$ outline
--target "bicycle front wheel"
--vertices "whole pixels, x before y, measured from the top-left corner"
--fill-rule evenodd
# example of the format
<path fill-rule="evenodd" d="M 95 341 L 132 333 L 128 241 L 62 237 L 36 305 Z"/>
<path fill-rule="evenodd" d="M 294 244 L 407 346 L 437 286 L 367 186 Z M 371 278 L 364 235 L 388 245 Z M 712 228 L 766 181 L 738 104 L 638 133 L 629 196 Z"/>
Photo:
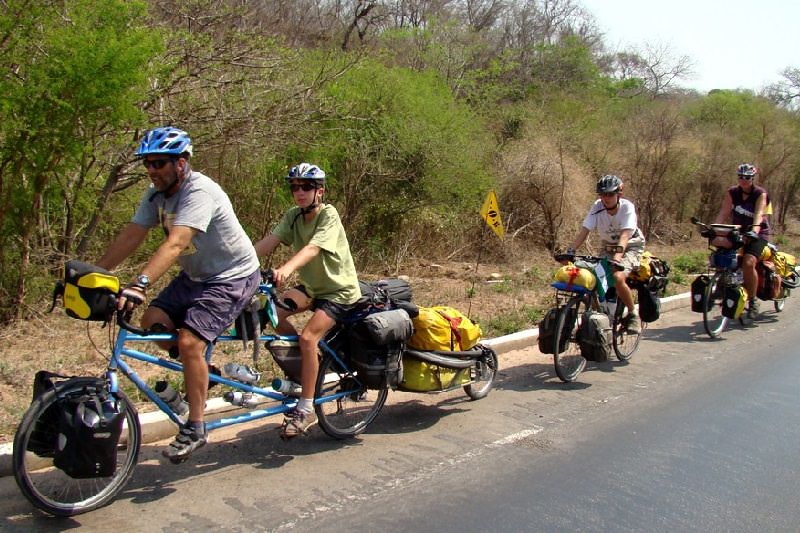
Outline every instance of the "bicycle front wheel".
<path fill-rule="evenodd" d="M 79 378 L 47 392 L 34 401 L 24 416 L 15 434 L 13 454 L 13 470 L 16 482 L 24 495 L 33 505 L 47 513 L 58 516 L 71 516 L 91 511 L 109 503 L 125 486 L 129 480 L 136 464 L 141 443 L 141 430 L 136 409 L 121 391 L 116 394 L 121 403 L 125 418 L 117 449 L 116 468 L 111 476 L 82 479 L 73 478 L 54 465 L 55 450 L 59 439 L 58 416 L 58 398 L 75 398 L 88 394 L 100 392 L 105 386 L 103 381 L 96 378 Z"/>
<path fill-rule="evenodd" d="M 315 389 L 315 409 L 321 429 L 329 436 L 336 439 L 346 439 L 362 433 L 377 416 L 382 408 L 388 396 L 388 388 L 377 390 L 369 390 L 358 380 L 355 372 L 343 367 L 333 356 L 326 354 L 321 361 Z"/>
<path fill-rule="evenodd" d="M 474 377 L 474 381 L 462 387 L 471 400 L 478 400 L 484 398 L 491 391 L 499 366 L 498 358 L 494 350 L 484 346 L 484 354 L 477 360 L 473 369 Z"/>
<path fill-rule="evenodd" d="M 587 360 L 582 356 L 578 338 L 578 333 L 582 316 L 586 306 L 580 297 L 573 297 L 561 308 L 556 325 L 556 332 L 554 336 L 554 363 L 557 376 L 564 382 L 573 382 L 586 366 Z"/>
<path fill-rule="evenodd" d="M 725 286 L 723 280 L 723 273 L 719 272 L 712 276 L 710 283 L 705 289 L 703 297 L 703 322 L 705 330 L 711 338 L 718 338 L 726 327 L 728 323 L 729 319 L 722 314 L 723 303 Z"/>

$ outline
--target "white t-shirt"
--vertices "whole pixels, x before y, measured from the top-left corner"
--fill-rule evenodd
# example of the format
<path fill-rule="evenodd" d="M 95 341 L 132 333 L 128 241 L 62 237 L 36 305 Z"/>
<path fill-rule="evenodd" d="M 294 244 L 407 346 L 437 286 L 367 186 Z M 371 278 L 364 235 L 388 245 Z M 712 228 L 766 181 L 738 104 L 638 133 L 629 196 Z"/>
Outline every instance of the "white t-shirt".
<path fill-rule="evenodd" d="M 626 199 L 620 197 L 619 202 L 619 207 L 614 215 L 610 215 L 603 205 L 601 199 L 597 199 L 591 207 L 583 223 L 583 227 L 591 231 L 596 229 L 604 243 L 614 245 L 618 244 L 621 231 L 625 229 L 630 229 L 634 235 L 642 236 L 641 231 L 638 231 L 637 218 L 633 203 Z"/>

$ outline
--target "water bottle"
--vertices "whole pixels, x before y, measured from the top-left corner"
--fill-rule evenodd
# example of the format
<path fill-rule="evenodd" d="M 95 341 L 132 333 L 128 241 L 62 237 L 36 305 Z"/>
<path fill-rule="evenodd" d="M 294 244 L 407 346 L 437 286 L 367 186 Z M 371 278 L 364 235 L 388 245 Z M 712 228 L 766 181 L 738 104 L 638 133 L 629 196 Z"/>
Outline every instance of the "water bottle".
<path fill-rule="evenodd" d="M 173 389 L 168 382 L 163 380 L 156 383 L 154 389 L 158 397 L 162 400 L 179 416 L 187 415 L 189 411 L 189 405 L 181 396 L 178 392 Z"/>
<path fill-rule="evenodd" d="M 254 384 L 258 382 L 260 378 L 260 374 L 247 366 L 238 364 L 234 362 L 225 363 L 223 370 L 226 376 L 234 380 L 249 384 Z"/>
<path fill-rule="evenodd" d="M 272 381 L 271 387 L 277 392 L 279 392 L 289 396 L 299 397 L 303 387 L 293 381 L 277 378 Z"/>
<path fill-rule="evenodd" d="M 252 393 L 239 391 L 226 391 L 223 396 L 224 400 L 236 406 L 249 407 L 255 407 L 258 403 L 258 396 Z"/>

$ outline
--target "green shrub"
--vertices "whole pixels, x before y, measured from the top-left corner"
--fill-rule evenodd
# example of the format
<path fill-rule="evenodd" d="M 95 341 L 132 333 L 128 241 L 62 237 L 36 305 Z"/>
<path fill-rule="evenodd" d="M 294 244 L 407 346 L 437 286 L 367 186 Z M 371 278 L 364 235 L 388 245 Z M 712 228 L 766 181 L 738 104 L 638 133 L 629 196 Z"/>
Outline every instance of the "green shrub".
<path fill-rule="evenodd" d="M 494 316 L 490 319 L 480 321 L 484 338 L 492 338 L 510 334 L 529 328 L 535 327 L 544 314 L 544 310 L 530 306 L 523 306 L 520 308 L 512 311 L 506 314 Z"/>
<path fill-rule="evenodd" d="M 708 253 L 704 251 L 697 251 L 684 255 L 679 255 L 672 259 L 670 263 L 672 276 L 675 276 L 679 274 L 696 274 L 703 273 L 707 270 L 708 260 Z"/>

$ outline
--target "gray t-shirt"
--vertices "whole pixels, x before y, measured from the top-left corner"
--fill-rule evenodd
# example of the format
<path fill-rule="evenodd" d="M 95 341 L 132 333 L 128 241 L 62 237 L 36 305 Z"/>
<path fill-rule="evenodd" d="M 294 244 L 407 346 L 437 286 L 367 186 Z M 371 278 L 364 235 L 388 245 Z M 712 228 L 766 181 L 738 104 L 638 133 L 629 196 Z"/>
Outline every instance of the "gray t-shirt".
<path fill-rule="evenodd" d="M 177 259 L 181 267 L 193 281 L 205 281 L 235 279 L 249 275 L 260 267 L 256 252 L 248 236 L 237 219 L 227 195 L 218 184 L 208 177 L 198 172 L 192 172 L 176 193 L 168 198 L 150 186 L 143 196 L 132 220 L 135 224 L 150 228 L 160 225 L 167 235 L 173 226 L 185 226 L 198 230 L 191 243 Z"/>

